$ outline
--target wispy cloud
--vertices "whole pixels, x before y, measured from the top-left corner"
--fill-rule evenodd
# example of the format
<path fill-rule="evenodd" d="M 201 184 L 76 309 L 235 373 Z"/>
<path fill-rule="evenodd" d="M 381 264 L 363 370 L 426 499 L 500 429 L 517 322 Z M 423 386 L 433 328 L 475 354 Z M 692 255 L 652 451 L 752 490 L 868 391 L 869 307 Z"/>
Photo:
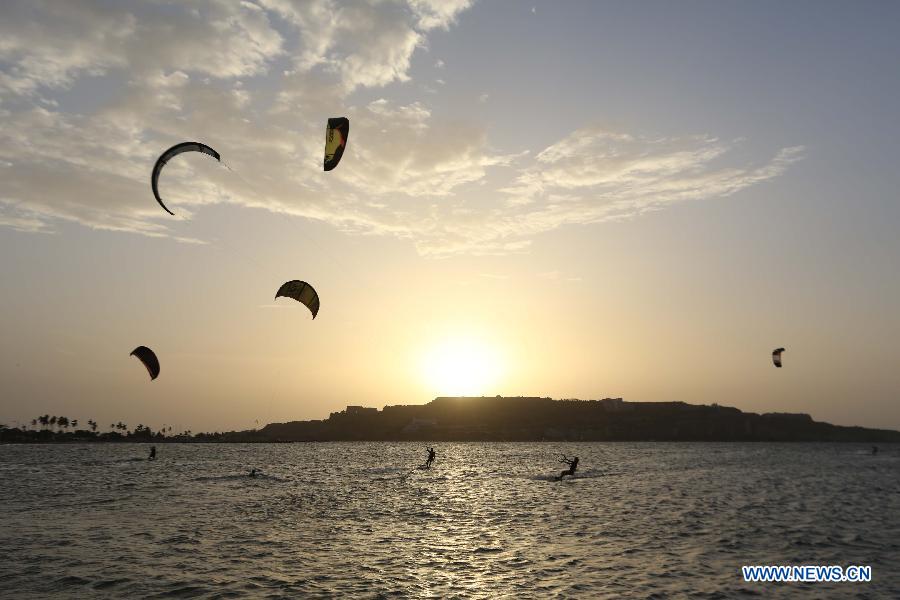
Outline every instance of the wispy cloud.
<path fill-rule="evenodd" d="M 347 232 L 393 236 L 408 240 L 425 256 L 525 252 L 536 235 L 562 227 L 630 218 L 684 201 L 724 197 L 778 176 L 802 156 L 802 148 L 785 148 L 756 165 L 730 158 L 736 143 L 703 136 L 653 138 L 590 127 L 574 131 L 550 146 L 503 153 L 490 146 L 486 123 L 448 121 L 422 100 L 398 103 L 389 96 L 357 106 L 349 103 L 353 91 L 410 81 L 410 58 L 434 30 L 451 28 L 470 1 L 344 2 L 336 10 L 332 2 L 272 0 L 235 3 L 209 1 L 171 7 L 180 14 L 163 16 L 144 5 L 95 8 L 75 3 L 7 2 L 0 11 L 0 226 L 28 232 L 49 232 L 60 219 L 95 228 L 200 243 L 183 231 L 185 222 L 206 204 L 228 204 L 324 221 Z M 161 189 L 177 218 L 162 214 L 149 192 L 149 172 L 162 149 L 184 139 L 199 139 L 220 150 L 230 171 L 206 157 L 185 155 L 167 165 Z M 327 174 L 321 171 L 323 118 L 339 114 L 352 117 L 351 142 L 339 169 Z M 67 91 L 97 84 L 107 90 L 103 100 L 72 110 Z"/>

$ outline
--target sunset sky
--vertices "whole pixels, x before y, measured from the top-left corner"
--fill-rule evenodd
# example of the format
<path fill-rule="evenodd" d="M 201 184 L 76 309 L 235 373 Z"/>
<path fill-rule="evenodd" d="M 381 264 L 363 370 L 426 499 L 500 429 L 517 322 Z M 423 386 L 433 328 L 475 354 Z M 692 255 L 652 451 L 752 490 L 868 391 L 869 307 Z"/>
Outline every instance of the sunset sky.
<path fill-rule="evenodd" d="M 12 0 L 0 3 L 0 423 L 15 424 L 43 414 L 198 430 L 244 429 L 274 421 L 321 418 L 348 405 L 422 404 L 437 395 L 527 395 L 724 404 L 755 412 L 802 412 L 837 424 L 900 428 L 900 76 L 900 4 L 888 2 L 628 2 L 415 0 L 349 1 L 48 2 Z M 150 170 L 163 149 L 189 139 L 218 149 L 229 169 L 199 153 L 171 160 L 159 183 L 174 218 L 157 206 L 150 189 Z M 338 115 L 350 118 L 349 145 L 337 170 L 322 172 L 325 121 Z M 322 298 L 318 317 L 274 292 L 291 278 L 309 281 Z M 128 352 L 140 344 L 155 349 L 163 369 L 155 382 Z M 784 369 L 772 367 L 771 350 L 784 345 Z"/>

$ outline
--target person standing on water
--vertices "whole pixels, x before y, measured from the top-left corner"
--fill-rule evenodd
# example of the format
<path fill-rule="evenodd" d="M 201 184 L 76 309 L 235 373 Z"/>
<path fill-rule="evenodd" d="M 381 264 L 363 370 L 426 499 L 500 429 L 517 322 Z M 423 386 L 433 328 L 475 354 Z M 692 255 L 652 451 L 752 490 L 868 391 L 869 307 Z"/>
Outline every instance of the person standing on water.
<path fill-rule="evenodd" d="M 148 460 L 155 460 L 156 458 L 156 448 L 155 446 L 151 446 L 149 455 Z"/>
<path fill-rule="evenodd" d="M 433 447 L 428 447 L 428 456 L 423 466 L 426 469 L 430 469 L 431 466 L 435 459 L 435 452 Z"/>
<path fill-rule="evenodd" d="M 572 459 L 568 459 L 563 453 L 560 460 L 561 463 L 569 465 L 569 469 L 562 471 L 556 479 L 557 481 L 561 481 L 565 475 L 574 476 L 579 460 L 577 456 Z"/>

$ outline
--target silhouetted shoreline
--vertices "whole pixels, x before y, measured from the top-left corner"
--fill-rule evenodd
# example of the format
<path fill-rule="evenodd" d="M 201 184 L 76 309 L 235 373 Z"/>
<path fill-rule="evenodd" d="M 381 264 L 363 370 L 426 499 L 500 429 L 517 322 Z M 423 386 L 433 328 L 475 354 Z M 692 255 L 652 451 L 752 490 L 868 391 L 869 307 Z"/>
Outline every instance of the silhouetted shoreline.
<path fill-rule="evenodd" d="M 386 406 L 382 410 L 355 405 L 331 414 L 328 419 L 269 424 L 260 429 L 244 431 L 168 434 L 141 425 L 134 431 L 99 432 L 87 430 L 65 431 L 10 428 L 0 429 L 0 443 L 23 443 L 145 442 L 166 443 L 377 441 L 589 441 L 832 442 L 881 443 L 900 442 L 900 431 L 835 425 L 815 421 L 806 413 L 745 413 L 736 408 L 716 405 L 693 405 L 680 402 L 626 402 L 619 398 L 596 400 L 556 400 L 538 397 L 498 397 L 439 397 L 426 404 Z"/>

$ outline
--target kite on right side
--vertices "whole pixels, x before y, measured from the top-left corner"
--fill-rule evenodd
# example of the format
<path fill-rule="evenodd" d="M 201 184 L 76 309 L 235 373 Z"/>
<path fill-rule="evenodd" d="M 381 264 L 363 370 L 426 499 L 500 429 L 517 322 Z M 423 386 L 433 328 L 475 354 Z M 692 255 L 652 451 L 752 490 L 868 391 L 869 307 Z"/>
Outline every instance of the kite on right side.
<path fill-rule="evenodd" d="M 782 347 L 773 350 L 772 354 L 772 358 L 774 366 L 778 368 L 782 368 L 782 362 L 781 355 L 786 349 Z"/>

